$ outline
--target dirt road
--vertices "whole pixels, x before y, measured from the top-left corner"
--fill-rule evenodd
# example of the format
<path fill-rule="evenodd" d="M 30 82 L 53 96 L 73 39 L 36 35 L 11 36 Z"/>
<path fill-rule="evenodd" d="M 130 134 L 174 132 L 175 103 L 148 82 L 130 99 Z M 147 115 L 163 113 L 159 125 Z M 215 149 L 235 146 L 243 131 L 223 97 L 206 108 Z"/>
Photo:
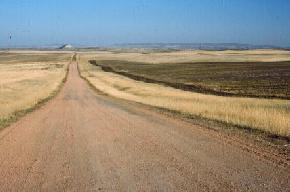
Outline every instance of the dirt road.
<path fill-rule="evenodd" d="M 40 109 L 28 115 L 16 123 L 0 132 L 0 191 L 290 191 L 290 169 L 286 166 L 279 166 L 239 147 L 229 144 L 209 130 L 147 110 L 134 106 L 125 106 L 99 95 L 89 88 L 85 81 L 80 78 L 77 70 L 77 66 L 74 62 L 70 67 L 68 79 L 59 95 Z"/>

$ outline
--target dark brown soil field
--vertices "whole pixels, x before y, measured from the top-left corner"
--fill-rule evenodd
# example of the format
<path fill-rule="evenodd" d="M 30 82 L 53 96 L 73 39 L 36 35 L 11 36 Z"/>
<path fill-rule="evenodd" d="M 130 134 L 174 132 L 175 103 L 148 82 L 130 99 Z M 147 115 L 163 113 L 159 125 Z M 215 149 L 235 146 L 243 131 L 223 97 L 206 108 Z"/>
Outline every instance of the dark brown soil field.
<path fill-rule="evenodd" d="M 91 61 L 92 64 L 101 66 L 105 71 L 114 72 L 134 79 L 152 83 L 158 83 L 185 90 L 209 94 L 231 96 L 259 97 L 266 98 L 277 98 L 290 99 L 290 61 L 278 62 L 222 62 L 187 63 L 165 64 L 156 64 L 111 60 L 107 60 L 105 61 Z"/>

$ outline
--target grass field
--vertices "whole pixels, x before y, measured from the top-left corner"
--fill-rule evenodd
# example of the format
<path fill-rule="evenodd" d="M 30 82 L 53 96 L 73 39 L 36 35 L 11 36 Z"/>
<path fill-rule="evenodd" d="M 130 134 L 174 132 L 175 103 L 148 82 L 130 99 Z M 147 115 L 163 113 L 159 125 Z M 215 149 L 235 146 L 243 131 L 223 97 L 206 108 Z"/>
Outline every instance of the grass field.
<path fill-rule="evenodd" d="M 0 127 L 5 126 L 7 119 L 13 118 L 19 111 L 25 111 L 26 109 L 30 109 L 44 99 L 48 97 L 55 92 L 65 77 L 67 66 L 71 58 L 71 54 L 47 53 L 38 53 L 0 52 Z"/>
<path fill-rule="evenodd" d="M 251 98 L 231 97 L 210 95 L 185 91 L 153 83 L 148 83 L 132 79 L 118 74 L 105 72 L 100 67 L 89 64 L 88 60 L 104 60 L 104 55 L 84 54 L 81 57 L 80 66 L 81 74 L 98 89 L 106 94 L 125 99 L 134 101 L 153 106 L 173 110 L 185 114 L 219 121 L 242 127 L 262 130 L 271 134 L 290 137 L 290 100 L 271 99 Z M 179 73 L 193 72 L 200 73 L 205 70 L 205 73 L 209 73 L 206 67 L 196 72 L 192 66 L 189 71 L 182 67 L 175 70 Z M 163 66 L 167 71 L 171 66 L 172 74 L 174 73 L 174 66 L 178 66 L 179 64 L 169 65 L 154 63 L 162 71 Z M 127 59 L 123 58 L 126 64 L 132 65 L 135 70 L 139 65 L 131 63 L 132 59 L 131 57 Z M 170 75 L 164 73 L 163 75 L 157 72 L 160 78 L 165 78 L 170 79 Z M 146 74 L 157 77 L 154 70 L 148 70 Z M 238 64 L 239 70 L 242 68 L 248 68 L 250 64 L 242 65 Z M 215 71 L 225 74 L 224 70 L 229 70 L 225 67 Z M 268 70 L 267 67 L 262 67 L 263 70 L 267 69 L 268 73 L 273 73 L 273 67 L 271 63 L 272 69 Z M 288 71 L 287 62 L 286 67 L 281 65 L 279 69 Z M 231 63 L 229 65 L 231 71 L 236 66 Z M 279 56 L 276 55 L 275 58 L 280 62 Z M 251 81 L 251 84 L 255 85 L 256 81 Z M 112 58 L 122 57 L 124 56 L 115 56 Z M 153 65 L 143 64 L 148 66 L 153 67 Z M 221 57 L 225 60 L 226 55 Z M 254 90 L 257 95 L 259 91 Z M 260 74 L 258 70 L 255 74 Z M 179 74 L 174 74 L 173 78 Z M 230 75 L 224 77 L 231 78 Z M 209 67 L 209 70 L 215 70 Z M 210 79 L 208 74 L 206 78 Z M 217 78 L 218 74 L 213 77 Z M 259 69 L 259 66 L 254 67 Z M 182 65 L 189 65 L 187 64 L 180 64 Z"/>
<path fill-rule="evenodd" d="M 268 62 L 201 62 L 183 63 L 155 64 L 135 62 L 112 60 L 94 60 L 90 62 L 103 67 L 103 70 L 120 74 L 130 77 L 136 80 L 142 80 L 146 82 L 158 83 L 176 88 L 202 93 L 214 94 L 214 95 L 237 96 L 263 97 L 270 98 L 290 98 L 290 61 Z"/>
<path fill-rule="evenodd" d="M 66 61 L 70 58 L 71 54 L 66 52 L 62 53 L 63 52 L 55 52 L 35 51 L 13 51 L 9 52 L 5 51 L 0 51 L 0 64 L 17 64 L 36 63 L 40 62 L 42 63 L 49 62 L 47 63 L 56 62 L 62 62 Z"/>
<path fill-rule="evenodd" d="M 209 51 L 199 50 L 193 51 L 187 50 L 181 51 L 161 52 L 159 51 L 138 49 L 136 50 L 133 49 L 127 50 L 126 49 L 124 53 L 122 49 L 121 50 L 101 51 L 91 51 L 86 52 L 86 56 L 92 59 L 101 60 L 117 60 L 156 64 L 182 63 L 203 62 L 250 62 L 248 61 L 257 62 L 265 62 L 286 61 L 290 61 L 290 51 L 280 50 L 256 50 L 234 51 L 230 50 L 226 51 Z"/>

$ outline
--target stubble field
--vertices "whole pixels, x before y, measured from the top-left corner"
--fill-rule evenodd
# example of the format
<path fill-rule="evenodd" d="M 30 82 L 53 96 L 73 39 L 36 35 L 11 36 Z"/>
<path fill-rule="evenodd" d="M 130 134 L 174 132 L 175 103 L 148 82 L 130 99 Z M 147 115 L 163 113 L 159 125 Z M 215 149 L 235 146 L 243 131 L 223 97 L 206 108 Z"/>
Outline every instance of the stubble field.
<path fill-rule="evenodd" d="M 6 52 L 2 51 L 0 54 L 0 128 L 5 126 L 16 119 L 19 114 L 25 114 L 26 110 L 30 110 L 38 104 L 54 94 L 60 85 L 66 74 L 67 66 L 71 58 L 71 54 L 67 53 L 32 52 L 27 51 L 21 52 Z"/>

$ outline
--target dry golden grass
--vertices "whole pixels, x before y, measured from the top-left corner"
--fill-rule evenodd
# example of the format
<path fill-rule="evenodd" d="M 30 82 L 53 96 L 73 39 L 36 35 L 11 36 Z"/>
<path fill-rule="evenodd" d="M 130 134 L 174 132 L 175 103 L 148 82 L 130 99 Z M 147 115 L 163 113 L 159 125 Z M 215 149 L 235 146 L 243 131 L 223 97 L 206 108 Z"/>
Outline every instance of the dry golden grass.
<path fill-rule="evenodd" d="M 69 63 L 71 54 L 39 53 L 30 52 L 26 53 L 20 52 L 15 52 L 5 53 L 1 52 L 0 55 L 0 120 L 7 118 L 15 112 L 31 108 L 41 100 L 50 96 L 57 88 L 65 77 L 67 64 Z"/>
<path fill-rule="evenodd" d="M 235 51 L 207 51 L 201 50 L 191 51 L 185 50 L 187 51 L 163 52 L 151 52 L 146 54 L 139 52 L 132 52 L 118 53 L 106 51 L 87 52 L 86 56 L 92 59 L 101 60 L 122 60 L 139 62 L 150 63 L 172 63 L 195 62 L 233 62 L 256 61 L 267 62 L 274 61 L 283 61 L 290 60 L 290 51 L 278 50 L 257 50 Z"/>
<path fill-rule="evenodd" d="M 258 129 L 284 136 L 290 136 L 290 100 L 243 98 L 207 95 L 196 93 L 188 92 L 160 85 L 153 84 L 136 81 L 116 74 L 103 72 L 100 68 L 88 64 L 87 60 L 92 58 L 99 58 L 104 59 L 104 56 L 88 55 L 83 54 L 81 57 L 80 68 L 82 75 L 86 78 L 99 90 L 110 95 L 124 99 L 130 100 L 153 106 L 164 108 L 177 111 L 183 113 L 220 121 L 230 123 L 236 125 Z M 133 58 L 127 58 L 128 61 Z"/>

